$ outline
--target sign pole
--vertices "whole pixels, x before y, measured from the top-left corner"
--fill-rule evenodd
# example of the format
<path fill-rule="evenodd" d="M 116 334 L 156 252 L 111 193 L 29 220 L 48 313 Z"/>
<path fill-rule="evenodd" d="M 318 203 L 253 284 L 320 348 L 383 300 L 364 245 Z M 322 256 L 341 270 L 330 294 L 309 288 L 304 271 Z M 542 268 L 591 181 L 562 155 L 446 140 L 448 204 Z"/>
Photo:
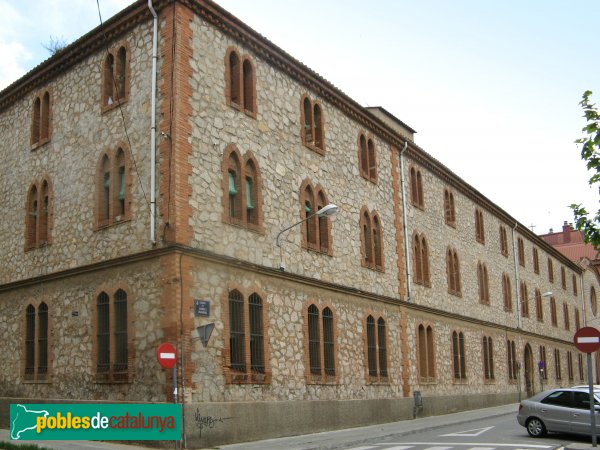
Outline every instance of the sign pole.
<path fill-rule="evenodd" d="M 592 354 L 587 352 L 587 367 L 589 388 L 590 410 L 591 423 L 592 445 L 593 447 L 597 447 L 596 422 L 595 400 L 594 395 L 593 387 L 592 370 Z"/>

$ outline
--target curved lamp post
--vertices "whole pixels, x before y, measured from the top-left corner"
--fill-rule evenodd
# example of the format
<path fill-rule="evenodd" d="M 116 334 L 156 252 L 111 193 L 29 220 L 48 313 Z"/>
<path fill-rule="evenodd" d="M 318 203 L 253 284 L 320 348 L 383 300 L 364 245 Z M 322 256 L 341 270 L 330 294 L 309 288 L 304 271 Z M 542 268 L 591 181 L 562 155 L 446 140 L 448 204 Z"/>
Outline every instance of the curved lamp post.
<path fill-rule="evenodd" d="M 335 214 L 339 211 L 339 207 L 334 204 L 328 204 L 316 212 L 297 222 L 281 230 L 278 234 L 276 238 L 276 246 L 281 248 L 281 243 L 280 238 L 283 233 L 315 216 L 322 217 L 327 217 L 331 216 Z"/>

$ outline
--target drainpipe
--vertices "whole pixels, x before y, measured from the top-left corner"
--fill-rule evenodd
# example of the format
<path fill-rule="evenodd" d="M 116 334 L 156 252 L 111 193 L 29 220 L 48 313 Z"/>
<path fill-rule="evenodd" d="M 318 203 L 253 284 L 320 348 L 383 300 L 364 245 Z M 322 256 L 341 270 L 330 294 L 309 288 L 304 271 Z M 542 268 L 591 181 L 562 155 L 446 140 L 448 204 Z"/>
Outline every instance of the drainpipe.
<path fill-rule="evenodd" d="M 148 0 L 148 6 L 153 18 L 153 35 L 152 58 L 151 89 L 151 122 L 150 167 L 150 241 L 153 246 L 156 244 L 155 235 L 155 217 L 156 197 L 155 193 L 156 181 L 156 118 L 156 93 L 157 77 L 156 73 L 157 69 L 157 49 L 158 27 L 158 16 L 152 5 L 152 0 Z"/>
<path fill-rule="evenodd" d="M 404 171 L 403 154 L 406 150 L 408 145 L 408 141 L 405 141 L 403 149 L 400 152 L 400 176 L 402 200 L 403 220 L 403 227 L 405 246 L 405 261 L 407 281 L 407 301 L 412 301 L 411 278 L 411 273 L 409 251 L 409 242 L 407 222 L 407 213 L 406 200 L 404 176 Z"/>
<path fill-rule="evenodd" d="M 520 289 L 519 282 L 519 265 L 517 260 L 517 256 L 515 240 L 515 232 L 519 222 L 515 222 L 515 226 L 512 229 L 512 234 L 513 256 L 515 271 L 515 276 L 516 282 L 515 282 L 517 306 L 517 317 L 518 321 L 517 328 L 520 329 L 522 328 L 521 307 Z"/>

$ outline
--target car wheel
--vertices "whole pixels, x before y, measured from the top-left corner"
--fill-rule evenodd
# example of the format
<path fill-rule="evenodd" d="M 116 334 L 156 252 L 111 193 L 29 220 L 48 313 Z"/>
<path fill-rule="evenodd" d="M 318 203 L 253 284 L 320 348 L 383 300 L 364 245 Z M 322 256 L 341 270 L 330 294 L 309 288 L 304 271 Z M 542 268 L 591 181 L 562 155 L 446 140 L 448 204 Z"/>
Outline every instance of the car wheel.
<path fill-rule="evenodd" d="M 546 435 L 547 431 L 543 421 L 539 419 L 534 417 L 529 419 L 526 424 L 526 428 L 530 436 L 535 437 L 542 437 Z"/>

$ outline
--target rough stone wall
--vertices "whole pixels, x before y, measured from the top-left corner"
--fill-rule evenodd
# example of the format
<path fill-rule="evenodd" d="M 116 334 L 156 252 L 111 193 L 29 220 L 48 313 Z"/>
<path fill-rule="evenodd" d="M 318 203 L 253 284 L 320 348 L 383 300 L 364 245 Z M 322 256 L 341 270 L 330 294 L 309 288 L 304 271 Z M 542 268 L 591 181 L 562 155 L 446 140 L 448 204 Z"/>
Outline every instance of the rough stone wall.
<path fill-rule="evenodd" d="M 49 142 L 31 151 L 30 130 L 33 95 L 27 95 L 0 114 L 0 152 L 3 162 L 0 172 L 0 191 L 3 201 L 3 219 L 0 224 L 0 244 L 2 259 L 11 263 L 0 266 L 0 284 L 59 271 L 148 249 L 149 209 L 142 191 L 148 196 L 150 123 L 148 118 L 150 109 L 151 25 L 149 21 L 110 45 L 126 41 L 130 52 L 130 86 L 128 99 L 122 106 L 129 139 L 129 145 L 119 108 L 113 108 L 103 114 L 101 109 L 102 66 L 106 53 L 101 50 L 49 82 L 45 87 L 52 90 L 51 138 Z M 101 151 L 115 149 L 120 142 L 126 144 L 134 156 L 138 172 L 132 166 L 130 175 L 131 209 L 131 220 L 94 232 L 95 217 L 95 176 Z M 27 190 L 34 180 L 40 180 L 44 175 L 50 178 L 53 189 L 53 215 L 52 244 L 25 252 L 25 227 Z"/>
<path fill-rule="evenodd" d="M 193 245 L 205 249 L 269 267 L 279 267 L 280 254 L 275 244 L 276 233 L 300 219 L 299 191 L 303 180 L 308 179 L 315 185 L 320 184 L 324 189 L 329 201 L 342 209 L 332 220 L 332 256 L 305 250 L 301 248 L 301 231 L 299 226 L 285 233 L 282 238 L 282 259 L 287 271 L 372 291 L 384 295 L 398 297 L 398 259 L 396 251 L 390 147 L 375 136 L 379 184 L 374 184 L 359 176 L 358 137 L 361 127 L 328 104 L 326 100 L 296 83 L 288 76 L 274 69 L 250 50 L 196 17 L 192 23 L 193 47 L 192 67 L 195 73 L 192 79 L 192 148 L 192 204 L 194 232 Z M 233 143 L 242 154 L 251 151 L 256 158 L 261 172 L 264 222 L 264 234 L 226 224 L 221 219 L 223 211 L 222 174 L 221 169 L 224 149 Z M 255 119 L 227 105 L 225 93 L 225 55 L 230 46 L 252 58 L 256 72 L 257 115 Z M 361 267 L 359 212 L 363 206 L 378 212 L 383 228 L 385 269 L 383 273 Z M 322 105 L 325 125 L 325 155 L 321 155 L 302 145 L 300 134 L 301 97 L 305 94 Z"/>
<path fill-rule="evenodd" d="M 161 267 L 156 259 L 46 281 L 1 292 L 0 315 L 5 326 L 0 328 L 0 341 L 3 349 L 14 349 L 6 352 L 5 363 L 0 366 L 0 392 L 2 396 L 47 399 L 76 399 L 125 401 L 164 401 L 165 374 L 156 361 L 156 349 L 162 338 L 160 323 L 163 312 L 159 300 L 163 279 L 155 277 Z M 93 320 L 98 290 L 112 287 L 125 287 L 128 294 L 128 302 L 132 302 L 133 326 L 133 383 L 105 384 L 95 382 L 95 362 L 93 358 L 93 342 L 95 338 Z M 48 305 L 50 328 L 49 358 L 51 362 L 48 382 L 25 382 L 21 375 L 24 362 L 25 311 L 28 304 L 43 301 Z"/>

